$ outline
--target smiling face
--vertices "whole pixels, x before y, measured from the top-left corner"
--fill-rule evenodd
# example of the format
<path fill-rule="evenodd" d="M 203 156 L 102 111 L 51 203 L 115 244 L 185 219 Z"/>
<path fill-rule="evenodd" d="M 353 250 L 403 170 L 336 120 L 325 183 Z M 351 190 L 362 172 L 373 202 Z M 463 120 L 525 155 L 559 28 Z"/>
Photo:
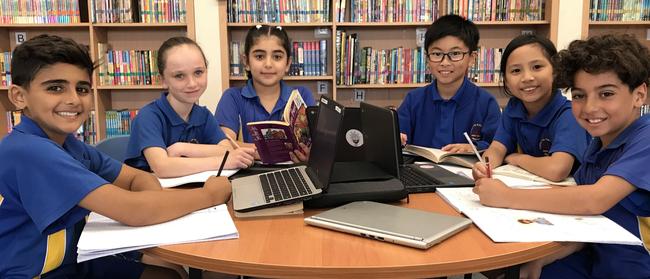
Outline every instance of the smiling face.
<path fill-rule="evenodd" d="M 67 135 L 76 132 L 87 118 L 92 104 L 91 84 L 88 72 L 84 69 L 74 65 L 63 63 L 57 63 L 40 69 L 27 88 L 15 85 L 10 86 L 10 99 L 15 106 L 20 109 L 40 126 L 50 139 L 62 145 Z"/>
<path fill-rule="evenodd" d="M 436 79 L 437 86 L 453 86 L 459 88 L 475 55 L 474 53 L 468 53 L 469 49 L 462 40 L 454 36 L 446 36 L 428 45 L 427 54 L 438 53 L 452 53 L 456 52 L 461 53 L 466 53 L 460 61 L 452 61 L 448 56 L 444 56 L 441 62 L 433 62 L 427 59 L 428 65 Z"/>
<path fill-rule="evenodd" d="M 591 74 L 581 70 L 576 73 L 574 83 L 574 88 L 572 88 L 572 111 L 579 124 L 589 132 L 593 137 L 600 137 L 604 147 L 610 144 L 619 134 L 639 117 L 639 109 L 645 102 L 647 95 L 647 85 L 643 84 L 636 88 L 630 89 L 628 85 L 623 83 L 613 71 L 596 74 Z"/>
<path fill-rule="evenodd" d="M 280 39 L 274 36 L 261 36 L 255 41 L 246 57 L 246 70 L 251 72 L 254 86 L 257 88 L 261 86 L 268 87 L 278 86 L 280 81 L 288 71 L 291 60 L 287 52 L 283 47 Z"/>
<path fill-rule="evenodd" d="M 515 97 L 522 101 L 529 113 L 534 115 L 540 110 L 550 101 L 553 91 L 553 68 L 551 63 L 539 45 L 535 44 L 528 44 L 515 49 L 507 59 L 505 75 L 505 83 L 510 93 Z"/>
<path fill-rule="evenodd" d="M 163 82 L 168 88 L 169 92 L 168 99 L 172 105 L 178 103 L 190 106 L 197 102 L 207 87 L 207 70 L 206 63 L 200 49 L 193 45 L 189 44 L 183 44 L 171 48 L 166 53 L 166 63 L 162 78 Z"/>

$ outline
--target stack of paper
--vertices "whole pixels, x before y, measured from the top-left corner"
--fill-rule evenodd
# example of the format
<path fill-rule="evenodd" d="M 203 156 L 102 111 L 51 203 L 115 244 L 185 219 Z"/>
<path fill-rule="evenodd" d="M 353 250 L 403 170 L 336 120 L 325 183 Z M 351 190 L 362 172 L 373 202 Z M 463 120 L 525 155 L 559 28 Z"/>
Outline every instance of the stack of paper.
<path fill-rule="evenodd" d="M 172 178 L 157 178 L 161 184 L 162 188 L 169 188 L 178 186 L 190 183 L 202 183 L 206 181 L 209 177 L 217 175 L 218 171 L 215 170 L 211 171 L 206 171 L 190 175 Z M 233 170 L 222 170 L 221 176 L 229 177 L 236 173 L 239 170 L 237 169 Z"/>
<path fill-rule="evenodd" d="M 472 192 L 472 188 L 438 188 L 437 193 L 459 212 L 463 213 L 468 217 L 487 235 L 495 242 L 534 242 L 557 241 L 601 243 L 636 245 L 642 245 L 641 240 L 611 220 L 601 215 L 593 216 L 584 216 L 553 214 L 534 211 L 488 207 L 480 204 L 478 196 Z"/>
<path fill-rule="evenodd" d="M 101 257 L 124 252 L 163 245 L 206 241 L 239 238 L 238 232 L 225 204 L 214 207 L 203 209 L 171 221 L 154 225 L 139 227 L 131 227 L 95 213 L 91 213 L 78 242 L 78 262 L 81 262 Z"/>

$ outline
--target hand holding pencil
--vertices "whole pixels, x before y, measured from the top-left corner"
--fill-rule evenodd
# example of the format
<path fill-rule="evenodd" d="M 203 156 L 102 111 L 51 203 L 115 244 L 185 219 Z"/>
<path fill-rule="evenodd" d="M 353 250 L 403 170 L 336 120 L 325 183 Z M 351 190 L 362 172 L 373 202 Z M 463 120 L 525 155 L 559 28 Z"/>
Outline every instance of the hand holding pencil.
<path fill-rule="evenodd" d="M 486 157 L 484 161 L 473 142 L 467 133 L 465 131 L 464 135 L 466 139 L 470 145 L 473 151 L 477 157 L 479 161 L 474 165 L 472 169 L 472 174 L 475 181 L 482 178 L 491 178 L 491 169 L 489 163 L 489 158 Z"/>
<path fill-rule="evenodd" d="M 227 151 L 227 155 L 229 152 L 230 159 L 225 164 L 225 169 L 238 169 L 247 168 L 253 165 L 256 152 L 254 148 L 246 147 L 241 147 L 236 141 L 226 134 L 226 137 L 230 143 L 234 150 Z M 224 157 L 226 156 L 224 153 Z"/>

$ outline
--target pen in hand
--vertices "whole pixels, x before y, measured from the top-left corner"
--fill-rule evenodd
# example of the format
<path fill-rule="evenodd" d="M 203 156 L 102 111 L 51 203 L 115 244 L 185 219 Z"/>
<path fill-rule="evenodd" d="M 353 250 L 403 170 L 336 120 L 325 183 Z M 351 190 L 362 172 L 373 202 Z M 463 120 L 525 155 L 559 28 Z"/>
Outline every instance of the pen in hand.
<path fill-rule="evenodd" d="M 486 172 L 487 178 L 492 178 L 492 172 L 491 167 L 489 161 L 489 157 L 486 156 L 485 159 L 485 163 L 487 170 L 487 174 Z"/>
<path fill-rule="evenodd" d="M 225 163 L 228 157 L 229 153 L 229 151 L 226 151 L 224 155 L 223 154 L 223 158 L 217 173 L 217 176 L 220 176 L 223 169 L 225 165 Z"/>

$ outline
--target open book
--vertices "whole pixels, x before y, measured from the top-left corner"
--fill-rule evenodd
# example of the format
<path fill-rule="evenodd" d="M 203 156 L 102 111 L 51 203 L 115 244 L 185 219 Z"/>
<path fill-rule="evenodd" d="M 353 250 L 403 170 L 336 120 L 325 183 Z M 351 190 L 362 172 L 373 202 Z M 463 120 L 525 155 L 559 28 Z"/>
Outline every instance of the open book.
<path fill-rule="evenodd" d="M 311 140 L 306 111 L 307 105 L 302 98 L 298 90 L 293 90 L 284 109 L 282 121 L 265 121 L 251 122 L 247 124 L 248 131 L 251 135 L 261 159 L 264 164 L 273 164 L 281 162 L 291 161 L 289 152 L 299 148 L 299 142 L 309 146 L 311 145 Z"/>
<path fill-rule="evenodd" d="M 497 179 L 499 175 L 527 180 L 544 183 L 548 185 L 569 186 L 577 185 L 573 177 L 568 177 L 562 181 L 556 182 L 548 180 L 544 178 L 531 173 L 519 167 L 512 165 L 503 165 L 493 169 L 492 174 L 496 176 Z"/>
<path fill-rule="evenodd" d="M 403 150 L 417 155 L 425 158 L 435 163 L 445 163 L 457 165 L 472 168 L 475 163 L 478 162 L 478 158 L 476 156 L 473 152 L 467 152 L 457 153 L 447 152 L 440 149 L 407 144 Z"/>
<path fill-rule="evenodd" d="M 438 188 L 436 193 L 455 209 L 468 217 L 489 237 L 495 242 L 527 242 L 560 241 L 619 244 L 636 245 L 642 245 L 641 240 L 631 233 L 613 221 L 601 215 L 586 216 L 555 214 L 535 211 L 488 207 L 480 204 L 478 196 L 472 192 L 472 188 Z"/>

